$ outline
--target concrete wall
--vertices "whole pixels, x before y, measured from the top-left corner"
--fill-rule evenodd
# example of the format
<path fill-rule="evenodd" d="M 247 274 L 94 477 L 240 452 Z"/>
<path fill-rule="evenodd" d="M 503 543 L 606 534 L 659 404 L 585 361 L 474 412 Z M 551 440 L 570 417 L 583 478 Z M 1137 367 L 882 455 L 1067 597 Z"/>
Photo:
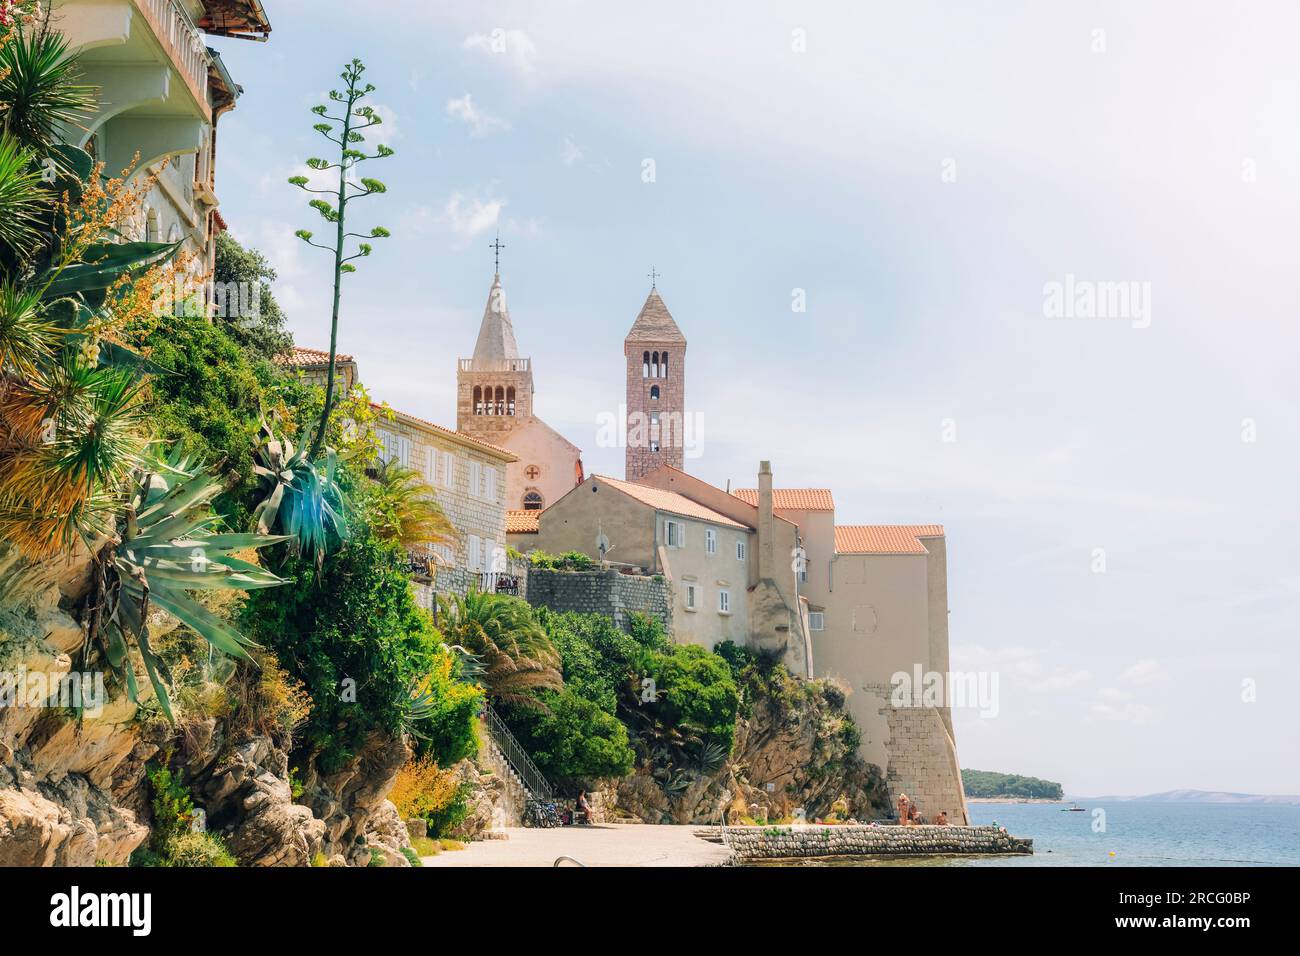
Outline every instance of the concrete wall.
<path fill-rule="evenodd" d="M 527 599 L 534 607 L 547 607 L 559 612 L 573 612 L 611 617 L 620 628 L 626 629 L 630 612 L 642 613 L 657 619 L 669 630 L 673 630 L 674 613 L 673 588 L 670 582 L 661 576 L 626 575 L 613 570 L 582 572 L 544 570 L 534 568 L 528 573 Z"/>

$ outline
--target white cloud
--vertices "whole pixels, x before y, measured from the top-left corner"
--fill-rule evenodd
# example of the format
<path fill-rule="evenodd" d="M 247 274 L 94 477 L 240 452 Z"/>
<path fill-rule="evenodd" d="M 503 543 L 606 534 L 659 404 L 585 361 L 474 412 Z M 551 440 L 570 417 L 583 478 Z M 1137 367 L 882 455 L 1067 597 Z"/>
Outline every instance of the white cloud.
<path fill-rule="evenodd" d="M 1091 713 L 1108 720 L 1143 724 L 1149 722 L 1155 714 L 1152 708 L 1136 701 L 1131 693 L 1116 688 L 1108 687 L 1099 689 L 1093 702 L 1089 709 Z"/>
<path fill-rule="evenodd" d="M 455 192 L 448 199 L 437 221 L 443 225 L 460 241 L 467 243 L 476 237 L 491 230 L 498 225 L 505 200 L 496 198 L 484 200 L 477 197 L 467 197 L 459 192 Z"/>
<path fill-rule="evenodd" d="M 1120 676 L 1121 681 L 1136 684 L 1143 684 L 1168 679 L 1158 661 L 1151 659 L 1144 659 L 1136 662 L 1125 669 Z"/>
<path fill-rule="evenodd" d="M 564 143 L 562 154 L 562 160 L 565 166 L 572 166 L 584 158 L 584 150 L 570 138 L 566 136 Z"/>
<path fill-rule="evenodd" d="M 465 38 L 462 45 L 466 50 L 474 50 L 501 57 L 502 61 L 520 73 L 531 73 L 535 70 L 536 47 L 530 36 L 523 30 L 496 28 L 488 33 L 474 33 Z"/>
<path fill-rule="evenodd" d="M 371 128 L 365 132 L 368 142 L 390 144 L 400 137 L 397 114 L 390 106 L 375 103 L 370 105 L 381 120 L 380 125 Z"/>
<path fill-rule="evenodd" d="M 471 135 L 482 136 L 498 131 L 509 130 L 509 124 L 504 120 L 486 113 L 474 105 L 471 95 L 467 92 L 463 97 L 448 100 L 446 104 L 446 114 L 460 120 L 470 127 Z"/>

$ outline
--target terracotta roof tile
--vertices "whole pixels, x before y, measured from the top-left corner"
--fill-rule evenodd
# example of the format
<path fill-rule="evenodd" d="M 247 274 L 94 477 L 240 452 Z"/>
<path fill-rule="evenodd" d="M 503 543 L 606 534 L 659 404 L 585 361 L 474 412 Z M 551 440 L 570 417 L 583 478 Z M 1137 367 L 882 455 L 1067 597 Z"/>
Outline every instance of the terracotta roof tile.
<path fill-rule="evenodd" d="M 431 429 L 463 444 L 469 444 L 503 457 L 510 461 L 517 461 L 518 457 L 514 452 L 508 449 L 471 436 L 463 432 L 451 429 L 426 420 L 402 411 L 389 408 L 395 415 Z M 371 402 L 371 408 L 382 413 L 384 409 L 382 405 Z"/>
<path fill-rule="evenodd" d="M 592 477 L 651 507 L 673 514 L 737 528 L 748 529 L 747 526 L 677 493 L 594 474 Z"/>
<path fill-rule="evenodd" d="M 773 508 L 779 510 L 831 511 L 835 508 L 831 490 L 822 488 L 773 488 Z M 758 489 L 750 488 L 734 489 L 732 494 L 751 505 L 758 506 Z"/>
<path fill-rule="evenodd" d="M 942 525 L 849 525 L 834 527 L 835 551 L 840 554 L 924 554 L 928 552 L 920 538 L 927 537 L 941 537 L 945 534 Z"/>
<path fill-rule="evenodd" d="M 295 346 L 291 352 L 280 355 L 275 358 L 275 363 L 287 367 L 302 368 L 328 365 L 328 350 L 321 350 Z M 336 364 L 348 363 L 353 361 L 353 356 L 336 352 Z"/>
<path fill-rule="evenodd" d="M 540 510 L 506 510 L 505 515 L 505 529 L 507 534 L 537 534 L 539 529 Z"/>

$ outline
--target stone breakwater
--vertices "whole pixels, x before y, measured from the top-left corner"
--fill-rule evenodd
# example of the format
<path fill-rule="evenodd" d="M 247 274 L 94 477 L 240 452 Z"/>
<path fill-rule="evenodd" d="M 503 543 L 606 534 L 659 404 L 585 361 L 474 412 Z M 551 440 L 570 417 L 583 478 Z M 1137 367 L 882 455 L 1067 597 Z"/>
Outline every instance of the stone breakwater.
<path fill-rule="evenodd" d="M 724 840 L 731 849 L 737 862 L 749 860 L 851 856 L 997 854 L 1033 854 L 1032 840 L 1012 836 L 1000 827 L 917 826 L 913 827 L 836 825 L 832 826 L 811 825 L 791 827 L 727 827 Z"/>

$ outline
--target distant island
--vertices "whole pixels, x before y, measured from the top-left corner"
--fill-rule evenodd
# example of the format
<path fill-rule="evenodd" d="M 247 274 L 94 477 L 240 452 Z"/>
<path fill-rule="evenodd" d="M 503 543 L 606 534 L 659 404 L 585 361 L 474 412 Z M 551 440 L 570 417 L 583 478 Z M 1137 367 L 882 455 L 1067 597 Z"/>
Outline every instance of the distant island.
<path fill-rule="evenodd" d="M 1109 795 L 1087 798 L 1096 801 L 1169 803 L 1230 804 L 1275 805 L 1300 805 L 1300 795 L 1269 795 L 1185 789 L 1138 796 Z"/>
<path fill-rule="evenodd" d="M 969 769 L 963 769 L 961 773 L 963 785 L 968 799 L 982 800 L 1001 799 L 1026 799 L 1060 801 L 1064 796 L 1061 783 L 1020 775 Z"/>

